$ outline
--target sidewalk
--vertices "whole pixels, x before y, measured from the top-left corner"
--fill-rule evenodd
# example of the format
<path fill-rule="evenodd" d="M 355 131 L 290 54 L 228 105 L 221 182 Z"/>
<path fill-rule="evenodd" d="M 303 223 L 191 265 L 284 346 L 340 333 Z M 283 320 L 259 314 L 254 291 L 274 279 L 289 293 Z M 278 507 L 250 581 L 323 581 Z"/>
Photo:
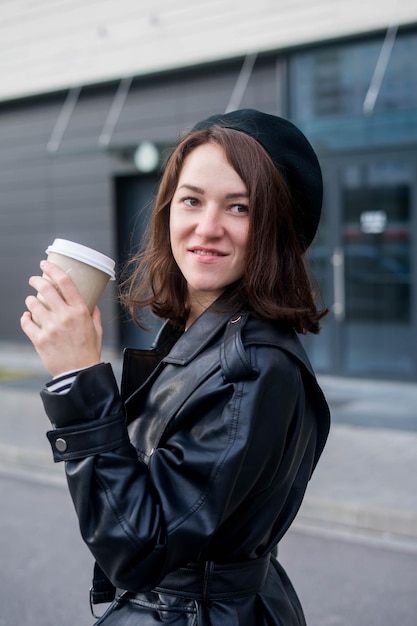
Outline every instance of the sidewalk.
<path fill-rule="evenodd" d="M 328 443 L 307 491 L 296 525 L 327 531 L 370 536 L 382 540 L 403 542 L 417 551 L 417 384 L 349 379 L 323 376 L 319 379 L 330 405 L 333 421 Z M 45 434 L 48 425 L 39 396 L 39 389 L 48 378 L 31 346 L 8 346 L 2 342 L 0 346 L 0 474 L 11 474 L 65 484 L 63 464 L 54 464 Z M 116 377 L 120 372 L 120 360 L 109 352 L 104 357 L 115 364 Z M 16 377 L 6 379 L 1 377 L 6 371 Z"/>

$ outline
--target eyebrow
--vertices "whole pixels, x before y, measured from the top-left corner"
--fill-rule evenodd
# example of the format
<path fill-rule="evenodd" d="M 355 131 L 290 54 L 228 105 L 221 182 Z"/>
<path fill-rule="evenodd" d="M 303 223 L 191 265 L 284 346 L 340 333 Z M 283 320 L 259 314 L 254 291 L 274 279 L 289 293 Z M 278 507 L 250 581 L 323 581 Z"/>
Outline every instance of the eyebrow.
<path fill-rule="evenodd" d="M 205 195 L 205 191 L 203 189 L 187 183 L 184 183 L 177 189 L 181 189 L 185 188 L 190 190 L 201 195 Z M 230 193 L 225 196 L 227 199 L 242 198 L 248 198 L 249 196 L 248 192 L 244 191 L 245 192 L 236 192 Z"/>

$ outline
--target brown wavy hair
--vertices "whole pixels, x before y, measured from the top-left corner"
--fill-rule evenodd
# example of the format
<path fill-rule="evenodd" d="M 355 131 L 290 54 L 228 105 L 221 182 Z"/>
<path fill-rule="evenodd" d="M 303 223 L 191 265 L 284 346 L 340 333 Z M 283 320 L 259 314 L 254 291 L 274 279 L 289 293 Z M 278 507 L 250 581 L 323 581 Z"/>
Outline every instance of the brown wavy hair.
<path fill-rule="evenodd" d="M 128 277 L 121 284 L 121 302 L 129 311 L 136 323 L 141 326 L 140 312 L 142 308 L 149 307 L 156 316 L 166 319 L 179 326 L 184 325 L 188 312 L 186 283 L 174 259 L 171 251 L 169 225 L 170 204 L 175 192 L 182 167 L 186 158 L 196 147 L 209 143 L 215 143 L 222 147 L 228 161 L 246 185 L 249 196 L 249 227 L 246 270 L 243 278 L 229 288 L 222 299 L 229 306 L 231 311 L 243 306 L 249 309 L 253 315 L 261 319 L 285 322 L 301 333 L 319 333 L 321 318 L 326 315 L 327 309 L 318 310 L 300 241 L 294 226 L 294 210 L 291 198 L 291 190 L 265 150 L 256 140 L 241 131 L 215 126 L 209 129 L 191 133 L 182 140 L 168 159 L 154 203 L 142 250 L 133 256 L 125 268 L 123 275 Z"/>

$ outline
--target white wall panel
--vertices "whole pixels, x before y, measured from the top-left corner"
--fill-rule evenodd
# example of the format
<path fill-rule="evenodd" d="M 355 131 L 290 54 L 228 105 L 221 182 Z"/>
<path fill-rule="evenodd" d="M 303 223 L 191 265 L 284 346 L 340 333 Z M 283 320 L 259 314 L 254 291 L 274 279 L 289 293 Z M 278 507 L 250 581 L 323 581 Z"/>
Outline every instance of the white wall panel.
<path fill-rule="evenodd" d="M 417 2 L 413 0 L 272 0 L 0 0 L 0 100 L 63 89 L 72 85 L 97 83 L 114 79 L 127 74 L 138 75 L 237 56 L 251 52 L 271 50 L 386 28 L 391 23 L 405 24 L 417 22 Z"/>

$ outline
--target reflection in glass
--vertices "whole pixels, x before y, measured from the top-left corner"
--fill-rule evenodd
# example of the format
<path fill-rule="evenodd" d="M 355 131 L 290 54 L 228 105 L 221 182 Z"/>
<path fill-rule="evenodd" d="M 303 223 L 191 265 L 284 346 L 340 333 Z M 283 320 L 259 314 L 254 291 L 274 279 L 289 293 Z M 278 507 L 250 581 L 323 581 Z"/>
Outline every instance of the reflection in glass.
<path fill-rule="evenodd" d="M 346 306 L 342 335 L 343 366 L 346 372 L 371 375 L 388 373 L 410 375 L 413 368 L 412 337 L 411 214 L 411 201 L 412 169 L 410 163 L 404 160 L 384 160 L 380 159 L 361 165 L 352 165 L 344 169 L 341 180 L 341 193 L 342 215 L 341 242 L 344 253 L 345 300 Z"/>
<path fill-rule="evenodd" d="M 345 252 L 346 321 L 372 321 L 376 323 L 393 322 L 409 322 L 411 302 L 409 222 L 409 188 L 403 184 L 390 187 L 384 186 L 343 190 L 345 213 L 345 225 L 343 233 L 343 241 Z"/>

